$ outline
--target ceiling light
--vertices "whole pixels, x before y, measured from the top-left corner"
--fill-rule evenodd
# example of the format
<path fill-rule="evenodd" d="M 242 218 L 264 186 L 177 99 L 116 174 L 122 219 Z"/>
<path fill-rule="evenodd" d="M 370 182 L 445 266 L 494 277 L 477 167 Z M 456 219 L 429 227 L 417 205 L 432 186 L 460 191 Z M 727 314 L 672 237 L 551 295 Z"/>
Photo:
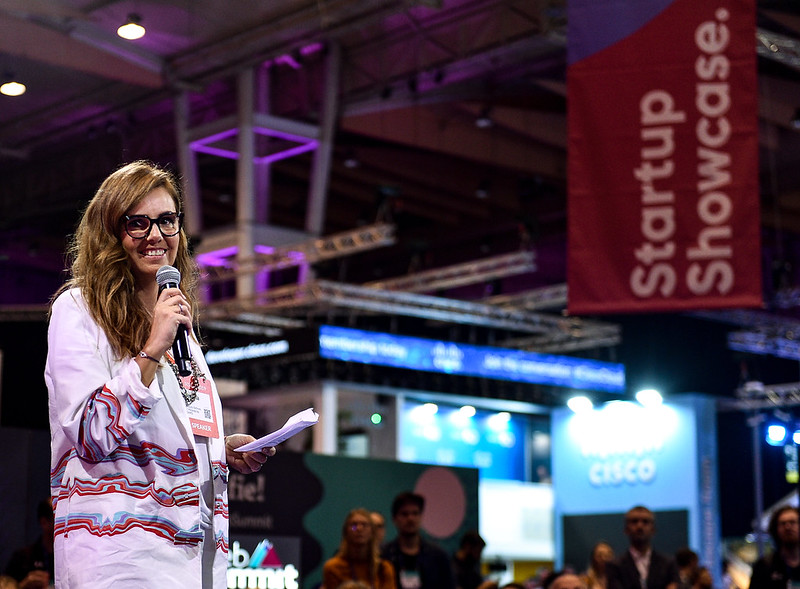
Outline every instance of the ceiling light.
<path fill-rule="evenodd" d="M 637 392 L 635 396 L 636 400 L 644 407 L 653 407 L 661 405 L 663 401 L 661 394 L 656 389 L 645 389 Z"/>
<path fill-rule="evenodd" d="M 479 114 L 475 121 L 476 127 L 483 129 L 491 127 L 494 124 L 490 116 L 491 108 L 487 106 L 482 109 Z"/>
<path fill-rule="evenodd" d="M 593 404 L 591 400 L 587 397 L 582 395 L 572 397 L 567 400 L 567 407 L 575 413 L 585 413 L 591 411 L 593 408 Z"/>
<path fill-rule="evenodd" d="M 766 440 L 768 444 L 775 446 L 783 446 L 787 437 L 787 429 L 785 425 L 781 424 L 770 424 L 767 428 Z"/>
<path fill-rule="evenodd" d="M 8 74 L 4 77 L 4 81 L 0 87 L 0 93 L 7 96 L 20 96 L 26 92 L 26 85 L 15 80 L 13 74 Z"/>
<path fill-rule="evenodd" d="M 144 27 L 140 24 L 141 18 L 138 14 L 132 13 L 128 15 L 126 23 L 117 29 L 117 34 L 121 37 L 130 40 L 135 40 L 144 36 L 146 31 Z"/>
<path fill-rule="evenodd" d="M 790 122 L 791 126 L 796 129 L 800 129 L 800 108 L 796 108 L 794 115 Z"/>
<path fill-rule="evenodd" d="M 359 159 L 356 155 L 354 150 L 348 149 L 346 152 L 343 162 L 344 166 L 349 169 L 353 169 L 359 167 L 360 163 Z"/>
<path fill-rule="evenodd" d="M 475 192 L 475 197 L 482 199 L 489 197 L 491 186 L 491 181 L 485 178 L 480 181 L 478 186 Z"/>

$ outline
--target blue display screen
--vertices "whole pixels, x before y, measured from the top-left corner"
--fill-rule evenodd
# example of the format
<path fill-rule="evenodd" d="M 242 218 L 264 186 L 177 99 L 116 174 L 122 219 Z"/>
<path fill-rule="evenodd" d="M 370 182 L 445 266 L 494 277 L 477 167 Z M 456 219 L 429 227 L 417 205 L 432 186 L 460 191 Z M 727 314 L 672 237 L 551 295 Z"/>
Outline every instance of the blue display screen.
<path fill-rule="evenodd" d="M 625 388 L 625 370 L 622 364 L 484 346 L 477 346 L 330 326 L 321 326 L 319 333 L 320 357 L 337 360 L 452 374 L 609 392 L 622 392 Z"/>
<path fill-rule="evenodd" d="M 482 478 L 513 480 L 525 480 L 525 417 L 504 412 L 493 412 L 478 410 L 470 407 L 460 408 L 410 402 L 404 403 L 400 434 L 399 459 L 409 462 L 478 468 Z"/>

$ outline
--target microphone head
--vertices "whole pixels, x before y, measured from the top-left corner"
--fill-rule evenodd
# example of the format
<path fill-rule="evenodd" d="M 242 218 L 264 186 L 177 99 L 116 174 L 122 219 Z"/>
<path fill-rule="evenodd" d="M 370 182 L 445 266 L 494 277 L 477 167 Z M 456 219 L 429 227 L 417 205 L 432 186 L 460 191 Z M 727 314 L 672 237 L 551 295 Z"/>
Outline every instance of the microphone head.
<path fill-rule="evenodd" d="M 158 269 L 156 276 L 156 281 L 159 286 L 163 287 L 167 284 L 171 283 L 175 284 L 179 284 L 181 279 L 181 274 L 174 266 L 166 265 Z"/>

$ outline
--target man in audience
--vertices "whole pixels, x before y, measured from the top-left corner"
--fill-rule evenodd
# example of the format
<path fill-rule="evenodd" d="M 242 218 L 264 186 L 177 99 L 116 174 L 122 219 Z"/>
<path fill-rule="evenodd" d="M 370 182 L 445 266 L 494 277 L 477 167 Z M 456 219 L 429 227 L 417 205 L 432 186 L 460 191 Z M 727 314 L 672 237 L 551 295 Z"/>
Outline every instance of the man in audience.
<path fill-rule="evenodd" d="M 455 589 L 455 585 L 449 557 L 441 548 L 423 538 L 420 533 L 425 501 L 421 495 L 410 492 L 403 492 L 394 499 L 391 510 L 392 519 L 397 531 L 396 539 L 386 544 L 382 552 L 382 557 L 392 563 L 395 569 L 397 589 Z"/>
<path fill-rule="evenodd" d="M 769 522 L 768 531 L 774 543 L 774 551 L 762 557 L 754 563 L 749 588 L 754 589 L 784 589 L 797 586 L 800 582 L 800 513 L 796 507 L 786 505 L 777 509 L 772 515 Z"/>
<path fill-rule="evenodd" d="M 629 549 L 617 559 L 606 564 L 608 589 L 677 589 L 679 578 L 677 566 L 673 559 L 654 550 L 652 546 L 652 540 L 655 534 L 655 515 L 645 506 L 637 506 L 630 509 L 625 515 L 624 531 L 629 541 Z"/>

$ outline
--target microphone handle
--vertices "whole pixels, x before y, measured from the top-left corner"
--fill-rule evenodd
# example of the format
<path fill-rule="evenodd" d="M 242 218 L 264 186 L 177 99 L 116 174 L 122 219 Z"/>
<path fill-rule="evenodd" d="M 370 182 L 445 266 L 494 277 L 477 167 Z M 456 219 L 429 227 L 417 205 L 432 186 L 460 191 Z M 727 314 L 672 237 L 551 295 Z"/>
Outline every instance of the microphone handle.
<path fill-rule="evenodd" d="M 175 339 L 172 346 L 173 357 L 179 374 L 184 377 L 192 375 L 191 360 L 191 352 L 188 342 L 188 333 L 185 325 L 181 324 L 178 327 Z M 166 288 L 178 288 L 179 284 L 172 282 L 163 283 L 159 288 L 159 295 Z"/>
<path fill-rule="evenodd" d="M 191 352 L 189 348 L 187 329 L 185 325 L 181 324 L 178 328 L 175 340 L 172 346 L 173 355 L 179 374 L 184 377 L 192 375 L 191 358 Z"/>

